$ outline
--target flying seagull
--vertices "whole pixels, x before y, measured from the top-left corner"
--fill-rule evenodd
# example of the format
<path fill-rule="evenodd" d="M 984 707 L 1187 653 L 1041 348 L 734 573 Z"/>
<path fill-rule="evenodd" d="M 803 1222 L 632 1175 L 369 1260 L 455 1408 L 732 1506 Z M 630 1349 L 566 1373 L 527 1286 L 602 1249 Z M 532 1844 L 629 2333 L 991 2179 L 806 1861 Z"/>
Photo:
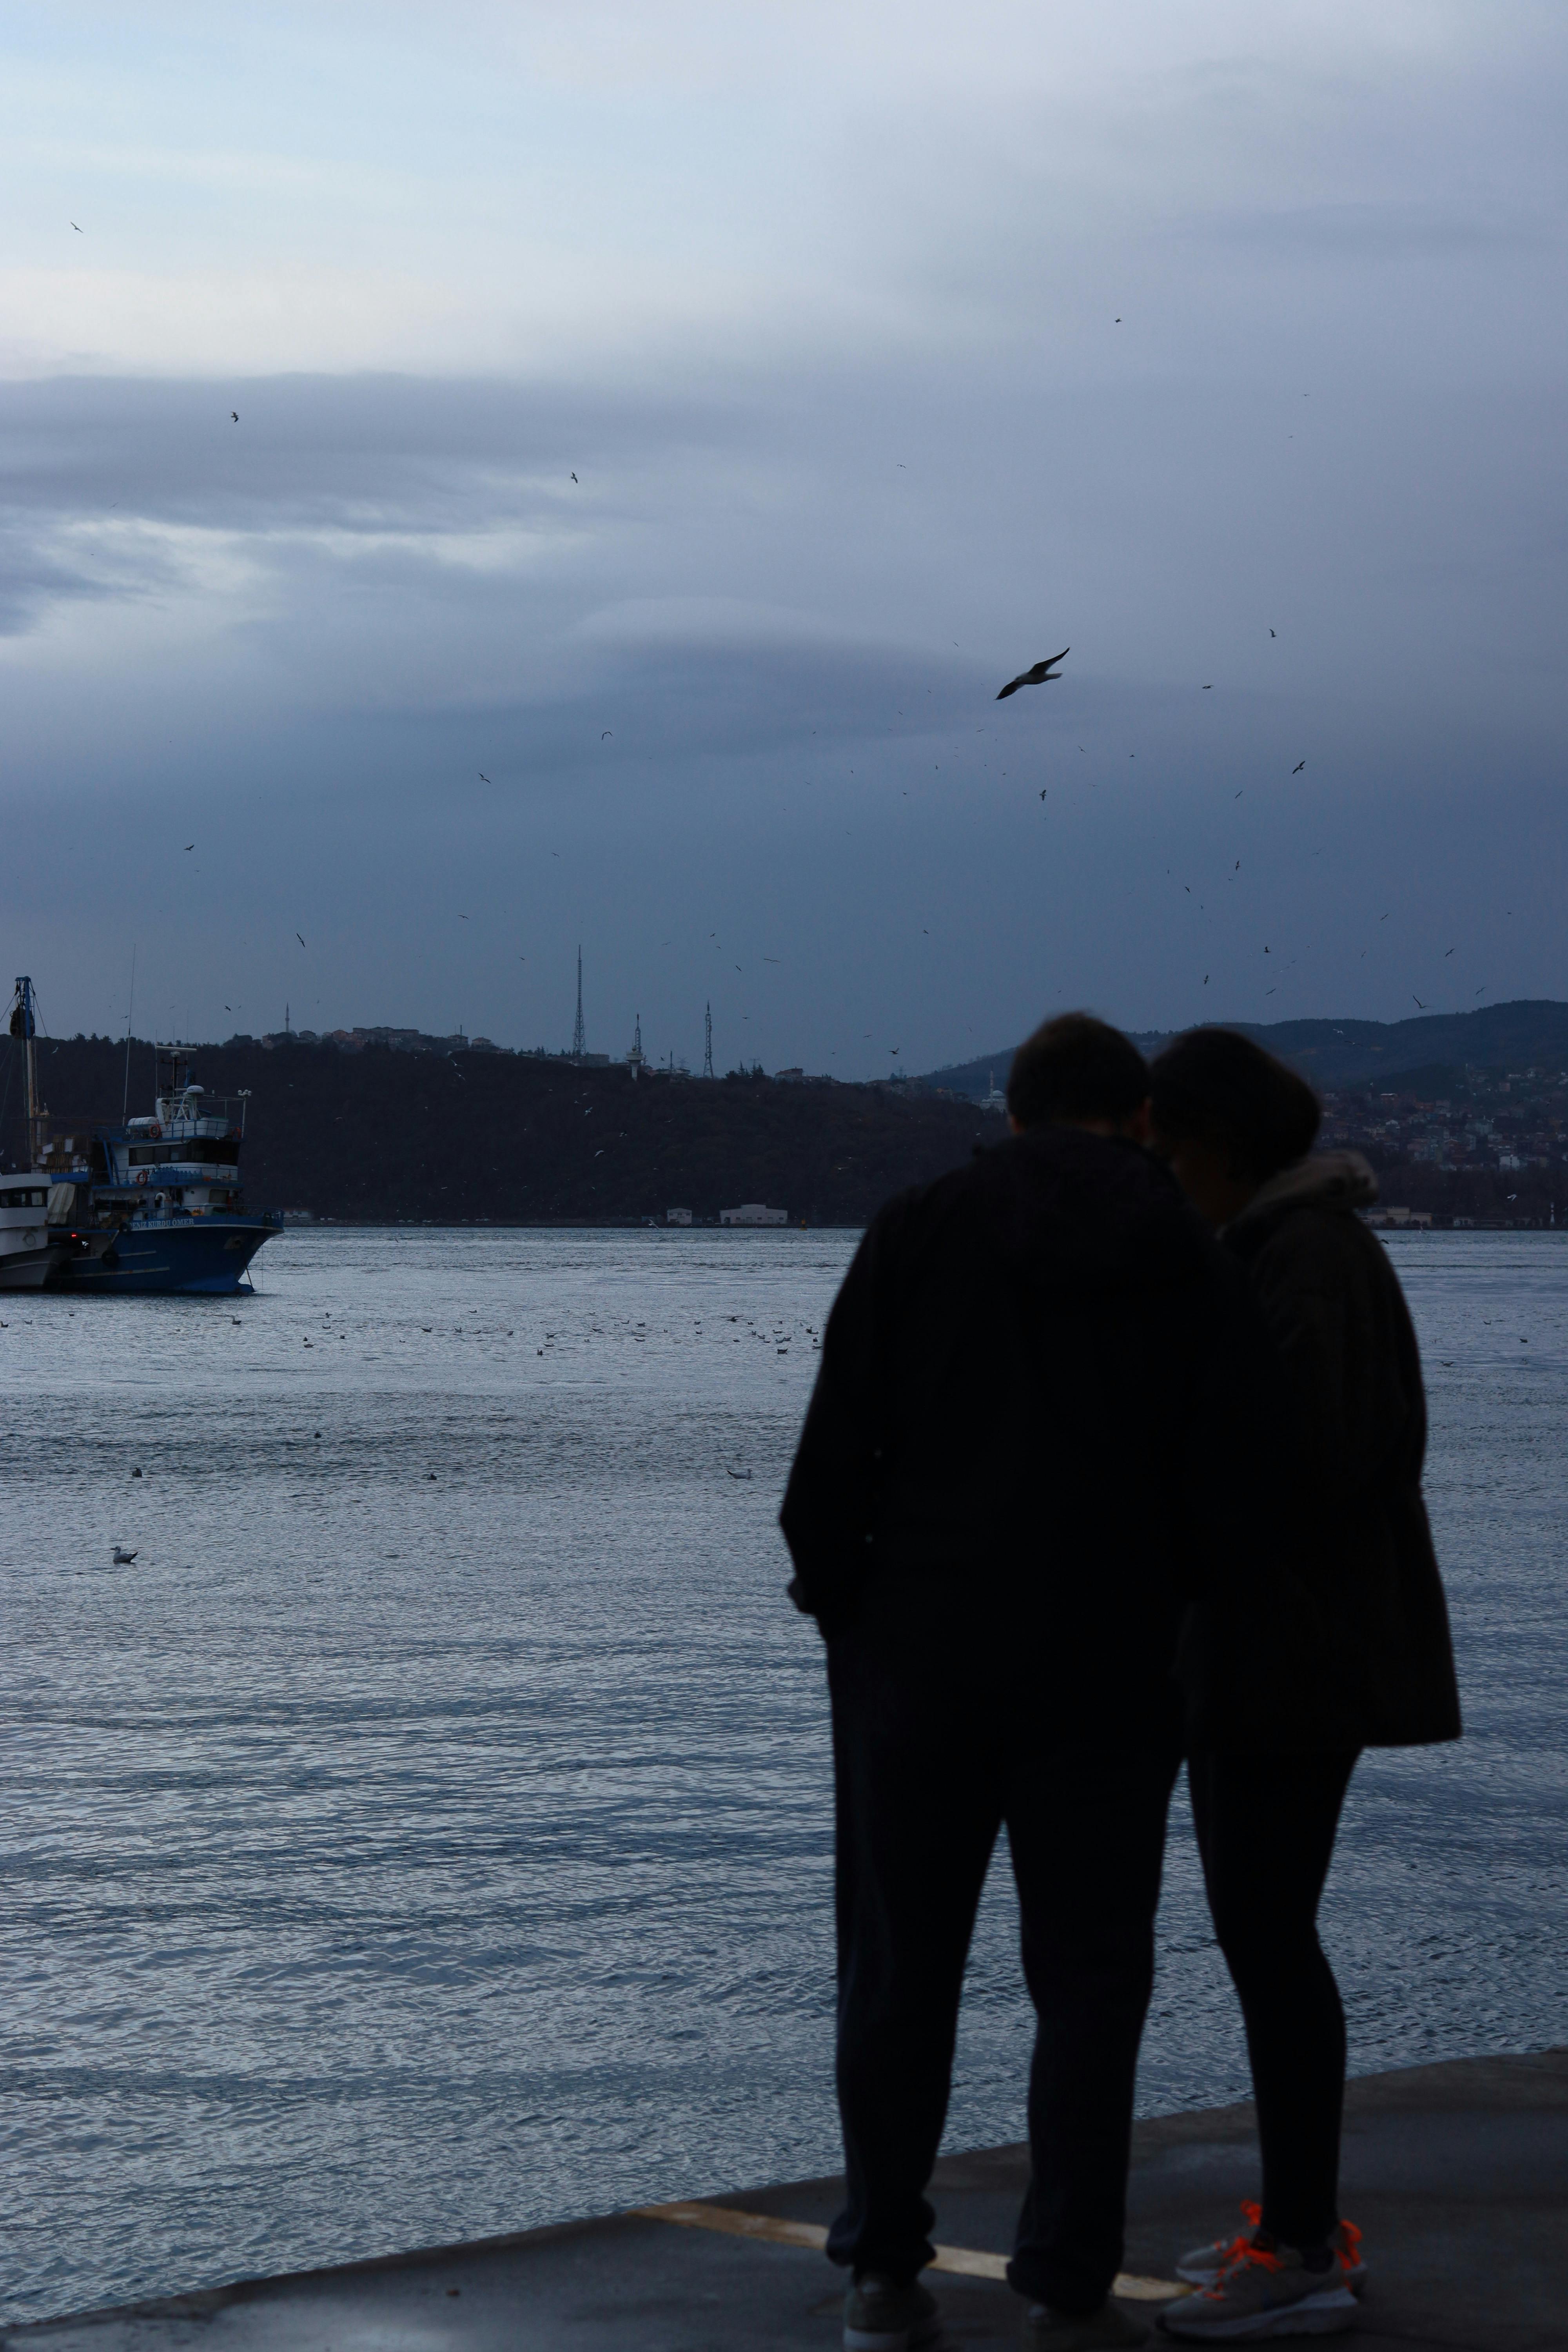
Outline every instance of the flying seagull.
<path fill-rule="evenodd" d="M 72 221 L 70 225 L 76 232 L 79 234 L 83 233 L 79 225 Z"/>
<path fill-rule="evenodd" d="M 491 780 L 482 772 L 477 772 L 480 781 L 489 783 Z"/>
<path fill-rule="evenodd" d="M 578 478 L 574 470 L 570 475 L 570 479 L 574 483 L 578 483 Z"/>
<path fill-rule="evenodd" d="M 296 936 L 300 942 L 303 949 L 306 945 L 301 935 L 296 932 Z"/>
<path fill-rule="evenodd" d="M 1038 662 L 1028 670 L 1016 677 L 1001 689 L 995 699 L 1006 698 L 1024 686 L 1056 681 L 1055 666 L 1066 658 L 1069 646 L 1057 656 Z"/>
<path fill-rule="evenodd" d="M 602 730 L 601 740 L 605 739 L 613 734 L 613 730 Z"/>
<path fill-rule="evenodd" d="M 1038 796 L 1043 800 L 1047 796 L 1047 793 L 1048 787 L 1041 790 Z"/>
<path fill-rule="evenodd" d="M 237 412 L 231 411 L 231 421 L 237 423 L 239 420 Z"/>
<path fill-rule="evenodd" d="M 186 853 L 193 852 L 195 845 L 195 843 L 184 845 Z"/>
<path fill-rule="evenodd" d="M 1303 759 L 1291 772 L 1292 774 L 1298 773 L 1303 771 L 1306 763 Z"/>
<path fill-rule="evenodd" d="M 1426 1009 L 1425 1003 L 1418 996 L 1415 996 L 1413 992 L 1413 1001 L 1415 1002 L 1419 1009 Z"/>

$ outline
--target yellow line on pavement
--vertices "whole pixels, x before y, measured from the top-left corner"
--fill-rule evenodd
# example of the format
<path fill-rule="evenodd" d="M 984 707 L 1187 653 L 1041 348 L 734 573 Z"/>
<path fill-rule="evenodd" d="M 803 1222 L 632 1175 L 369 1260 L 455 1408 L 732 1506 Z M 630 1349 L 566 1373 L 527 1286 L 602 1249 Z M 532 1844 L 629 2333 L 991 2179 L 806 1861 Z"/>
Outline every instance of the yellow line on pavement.
<path fill-rule="evenodd" d="M 637 2216 L 682 2226 L 817 2251 L 825 2247 L 828 2232 L 822 2226 L 702 2201 L 679 2201 L 632 2208 Z M 997 2253 L 937 2245 L 930 2267 L 940 2273 L 1005 2281 L 1008 2258 Z M 1192 2292 L 1183 2284 L 1123 2273 L 1116 2276 L 1111 2292 L 1119 2299 L 1165 2302 Z"/>

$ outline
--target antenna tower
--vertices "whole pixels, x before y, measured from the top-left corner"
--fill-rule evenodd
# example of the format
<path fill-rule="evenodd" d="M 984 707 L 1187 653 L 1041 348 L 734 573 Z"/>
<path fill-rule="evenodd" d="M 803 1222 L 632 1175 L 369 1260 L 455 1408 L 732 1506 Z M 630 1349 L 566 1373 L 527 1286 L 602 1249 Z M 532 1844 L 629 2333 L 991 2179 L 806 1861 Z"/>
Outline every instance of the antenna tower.
<path fill-rule="evenodd" d="M 582 958 L 580 945 L 577 953 L 577 974 L 576 1010 L 572 1049 L 573 1059 L 580 1061 L 584 1057 L 586 1051 L 582 994 Z"/>
<path fill-rule="evenodd" d="M 711 1012 L 710 1001 L 705 1007 L 705 1046 L 703 1077 L 713 1079 Z"/>

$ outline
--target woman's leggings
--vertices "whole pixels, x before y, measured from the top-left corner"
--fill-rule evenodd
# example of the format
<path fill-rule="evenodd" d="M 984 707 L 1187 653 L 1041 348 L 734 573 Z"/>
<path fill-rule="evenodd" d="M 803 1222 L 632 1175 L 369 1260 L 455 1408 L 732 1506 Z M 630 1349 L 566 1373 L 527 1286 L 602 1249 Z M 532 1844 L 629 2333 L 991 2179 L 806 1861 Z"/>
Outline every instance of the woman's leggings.
<path fill-rule="evenodd" d="M 1316 1919 L 1342 1807 L 1358 1751 L 1295 1756 L 1209 1750 L 1191 1756 L 1188 1766 L 1193 1812 L 1215 1933 L 1240 2000 L 1248 2044 L 1262 2161 L 1262 2229 L 1288 2245 L 1307 2249 L 1323 2244 L 1337 2225 L 1339 2152 L 1346 2051 L 1344 2017 L 1334 1976 L 1318 1939 Z"/>

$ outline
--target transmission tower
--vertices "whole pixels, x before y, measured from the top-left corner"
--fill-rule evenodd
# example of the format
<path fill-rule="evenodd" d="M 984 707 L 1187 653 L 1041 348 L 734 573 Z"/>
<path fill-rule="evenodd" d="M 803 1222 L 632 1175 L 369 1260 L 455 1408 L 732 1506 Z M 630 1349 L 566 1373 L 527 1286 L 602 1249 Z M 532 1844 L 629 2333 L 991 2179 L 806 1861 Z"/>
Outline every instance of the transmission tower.
<path fill-rule="evenodd" d="M 713 1078 L 711 1012 L 710 1002 L 705 1006 L 705 1046 L 703 1077 L 710 1079 Z"/>
<path fill-rule="evenodd" d="M 586 1051 L 582 993 L 582 958 L 580 945 L 577 953 L 577 976 L 576 1010 L 572 1049 L 573 1059 L 580 1061 L 584 1058 Z"/>

